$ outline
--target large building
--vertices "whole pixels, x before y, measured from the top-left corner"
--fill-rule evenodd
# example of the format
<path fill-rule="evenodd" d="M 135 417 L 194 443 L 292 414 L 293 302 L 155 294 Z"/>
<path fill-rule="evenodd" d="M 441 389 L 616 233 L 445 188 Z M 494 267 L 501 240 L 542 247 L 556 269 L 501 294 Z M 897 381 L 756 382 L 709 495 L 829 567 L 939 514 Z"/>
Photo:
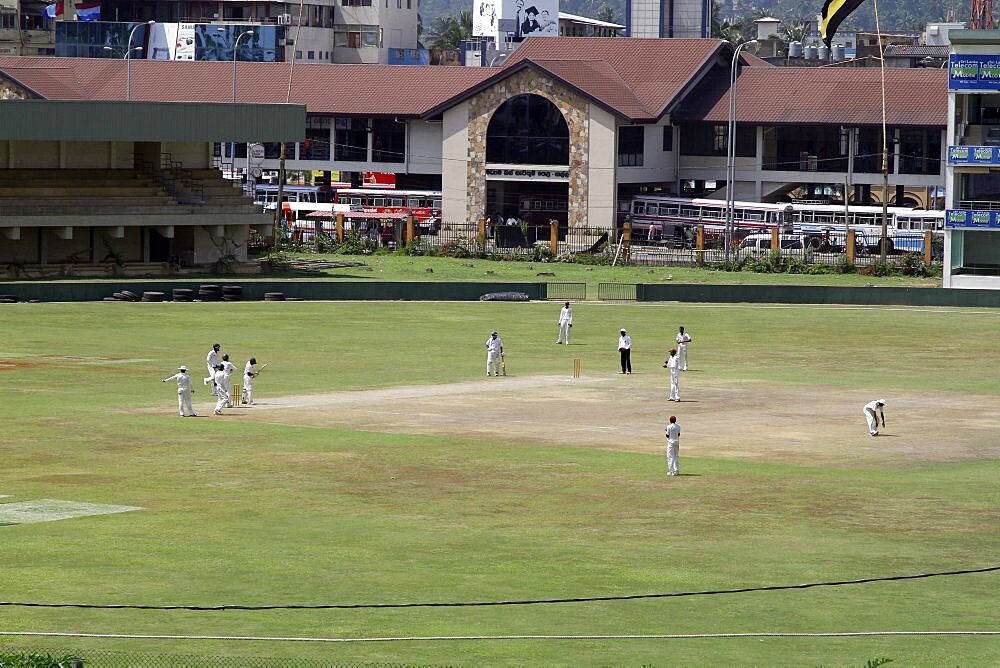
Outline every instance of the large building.
<path fill-rule="evenodd" d="M 1000 77 L 1000 30 L 954 31 L 949 32 L 953 48 L 949 61 L 947 188 L 947 203 L 943 283 L 945 287 L 966 288 L 1000 288 Z"/>
<path fill-rule="evenodd" d="M 489 214 L 556 219 L 568 226 L 609 229 L 621 222 L 632 195 L 644 192 L 725 198 L 729 191 L 742 200 L 785 201 L 790 196 L 821 198 L 847 193 L 852 202 L 878 202 L 881 197 L 881 99 L 877 71 L 771 67 L 754 56 L 741 57 L 736 106 L 735 179 L 727 184 L 728 100 L 732 48 L 723 41 L 696 39 L 624 39 L 547 37 L 528 39 L 497 68 L 239 63 L 234 84 L 239 103 L 293 102 L 307 106 L 304 141 L 288 146 L 286 169 L 302 171 L 395 172 L 398 187 L 442 190 L 444 222 L 467 222 Z M 231 103 L 233 67 L 225 62 L 135 62 L 131 66 L 131 83 L 124 63 L 83 59 L 0 59 L 0 73 L 41 99 L 122 100 L 129 85 L 133 100 Z M 943 185 L 947 99 L 946 71 L 894 69 L 886 71 L 890 140 L 889 201 L 929 206 L 932 192 Z M 231 171 L 246 163 L 246 144 L 228 144 L 220 137 L 215 162 Z M 265 144 L 265 170 L 278 168 L 278 144 Z M 543 203 L 544 211 L 522 211 L 524 201 Z"/>

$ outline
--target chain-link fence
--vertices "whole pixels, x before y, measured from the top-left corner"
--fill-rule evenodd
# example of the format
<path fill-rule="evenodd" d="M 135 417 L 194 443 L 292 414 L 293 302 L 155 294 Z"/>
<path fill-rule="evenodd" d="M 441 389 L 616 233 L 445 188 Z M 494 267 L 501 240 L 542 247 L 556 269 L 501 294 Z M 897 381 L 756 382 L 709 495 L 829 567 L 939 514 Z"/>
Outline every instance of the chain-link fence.
<path fill-rule="evenodd" d="M 14 647 L 3 645 L 0 649 L 0 666 L 15 666 L 19 668 L 219 668 L 404 668 L 405 664 L 344 662 L 333 660 L 232 655 L 232 656 L 177 654 L 161 654 L 96 650 L 67 650 L 63 649 Z"/>

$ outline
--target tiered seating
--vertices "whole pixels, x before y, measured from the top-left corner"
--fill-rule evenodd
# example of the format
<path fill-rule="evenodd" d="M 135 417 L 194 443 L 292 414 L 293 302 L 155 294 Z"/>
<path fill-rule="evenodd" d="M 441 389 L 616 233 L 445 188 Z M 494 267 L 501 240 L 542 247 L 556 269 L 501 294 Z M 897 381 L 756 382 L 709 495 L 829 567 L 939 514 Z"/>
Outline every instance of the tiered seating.
<path fill-rule="evenodd" d="M 53 169 L 0 169 L 0 212 L 9 215 L 100 215 L 157 213 L 177 204 L 163 189 L 152 180 L 133 170 Z"/>

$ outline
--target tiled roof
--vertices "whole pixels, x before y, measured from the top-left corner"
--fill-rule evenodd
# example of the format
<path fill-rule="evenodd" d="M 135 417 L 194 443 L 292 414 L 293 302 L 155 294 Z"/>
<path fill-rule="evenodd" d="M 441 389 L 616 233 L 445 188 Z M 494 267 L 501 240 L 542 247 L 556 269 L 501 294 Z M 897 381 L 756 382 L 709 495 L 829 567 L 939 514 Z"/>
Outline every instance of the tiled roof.
<path fill-rule="evenodd" d="M 885 57 L 924 57 L 928 56 L 938 58 L 947 58 L 949 54 L 950 48 L 948 45 L 936 46 L 914 45 L 904 45 L 890 44 L 885 47 Z"/>
<path fill-rule="evenodd" d="M 737 90 L 737 121 L 741 123 L 783 124 L 880 125 L 883 118 L 879 68 L 824 68 L 748 67 L 741 70 Z M 899 126 L 947 126 L 947 71 L 938 69 L 886 68 L 886 110 L 888 124 Z M 704 82 L 697 97 L 692 96 L 673 116 L 680 119 L 727 123 L 729 116 L 728 78 L 717 76 Z"/>
<path fill-rule="evenodd" d="M 351 115 L 416 117 L 445 100 L 475 85 L 496 71 L 488 68 L 461 67 L 330 64 L 299 64 L 239 62 L 237 66 L 237 98 L 239 102 L 284 103 L 288 92 L 289 71 L 293 72 L 290 103 L 305 104 L 310 113 Z M 0 57 L 0 74 L 13 79 L 45 98 L 60 99 L 124 100 L 126 96 L 126 63 L 121 59 L 102 59 L 31 57 Z M 232 98 L 232 62 L 194 62 L 135 60 L 131 64 L 131 99 L 137 101 L 231 102 Z"/>
<path fill-rule="evenodd" d="M 696 39 L 563 37 L 559 38 L 528 38 L 504 63 L 503 70 L 511 70 L 529 63 L 549 73 L 620 115 L 635 121 L 652 121 L 658 119 L 693 81 L 698 79 L 717 59 L 724 43 L 719 40 Z"/>

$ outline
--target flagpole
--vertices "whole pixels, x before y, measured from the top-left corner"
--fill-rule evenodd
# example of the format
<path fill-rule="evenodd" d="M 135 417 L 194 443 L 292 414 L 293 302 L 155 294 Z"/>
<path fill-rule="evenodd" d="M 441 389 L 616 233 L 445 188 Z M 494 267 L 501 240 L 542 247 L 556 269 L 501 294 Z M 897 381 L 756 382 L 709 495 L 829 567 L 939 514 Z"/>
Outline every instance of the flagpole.
<path fill-rule="evenodd" d="M 879 52 L 881 87 L 882 137 L 883 141 L 882 160 L 883 185 L 881 239 L 880 244 L 880 262 L 884 265 L 887 260 L 887 245 L 888 199 L 889 195 L 888 186 L 888 145 L 886 103 L 885 67 L 884 50 L 880 28 L 877 0 L 873 0 L 875 21 Z"/>

